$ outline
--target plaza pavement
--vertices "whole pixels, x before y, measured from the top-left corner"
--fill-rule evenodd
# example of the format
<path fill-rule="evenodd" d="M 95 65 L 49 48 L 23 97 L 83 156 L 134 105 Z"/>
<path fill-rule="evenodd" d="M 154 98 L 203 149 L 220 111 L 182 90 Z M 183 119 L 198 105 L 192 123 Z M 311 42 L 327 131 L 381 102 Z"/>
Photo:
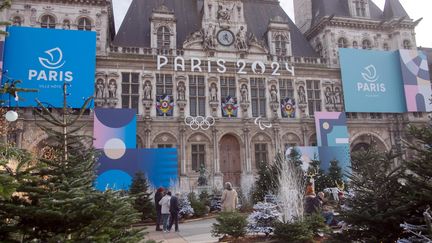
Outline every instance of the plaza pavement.
<path fill-rule="evenodd" d="M 180 232 L 174 232 L 174 228 L 170 233 L 166 233 L 159 231 L 155 231 L 155 225 L 147 226 L 146 230 L 148 233 L 142 243 L 148 240 L 155 240 L 156 242 L 171 243 L 213 243 L 218 242 L 218 238 L 212 237 L 210 232 L 212 224 L 217 221 L 213 218 L 208 219 L 194 220 L 179 224 L 179 228 Z"/>

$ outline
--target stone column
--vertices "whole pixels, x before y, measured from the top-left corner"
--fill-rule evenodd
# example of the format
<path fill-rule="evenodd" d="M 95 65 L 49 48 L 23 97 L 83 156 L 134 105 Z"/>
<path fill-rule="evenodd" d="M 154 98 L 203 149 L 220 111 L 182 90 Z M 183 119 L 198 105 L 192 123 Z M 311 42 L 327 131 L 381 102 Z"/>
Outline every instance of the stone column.
<path fill-rule="evenodd" d="M 244 147 L 245 155 L 244 157 L 246 162 L 246 173 L 251 173 L 252 171 L 251 159 L 250 152 L 250 145 L 251 147 L 250 140 L 250 135 L 249 133 L 250 131 L 247 127 L 243 128 L 244 143 Z"/>
<path fill-rule="evenodd" d="M 213 144 L 213 148 L 214 154 L 213 153 L 214 165 L 214 173 L 216 174 L 220 174 L 220 170 L 219 153 L 219 145 L 217 139 L 217 134 L 218 130 L 214 127 L 212 129 Z"/>
<path fill-rule="evenodd" d="M 179 152 L 180 169 L 180 174 L 181 176 L 185 176 L 186 174 L 186 152 L 185 133 L 186 130 L 183 123 L 179 127 L 179 149 L 178 154 Z"/>

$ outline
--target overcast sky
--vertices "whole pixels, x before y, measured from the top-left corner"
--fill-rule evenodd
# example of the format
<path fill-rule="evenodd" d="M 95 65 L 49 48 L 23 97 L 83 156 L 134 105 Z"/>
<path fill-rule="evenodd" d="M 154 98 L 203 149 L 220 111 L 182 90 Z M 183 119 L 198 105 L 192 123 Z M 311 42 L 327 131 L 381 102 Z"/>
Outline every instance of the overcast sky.
<path fill-rule="evenodd" d="M 416 32 L 417 45 L 425 47 L 432 47 L 432 0 L 400 0 L 411 19 L 416 20 L 422 17 L 424 18 L 417 27 Z M 113 0 L 114 10 L 116 29 L 118 29 L 123 19 L 132 0 Z M 292 4 L 292 0 L 280 0 L 282 6 L 291 18 L 294 20 L 293 8 Z M 385 0 L 372 0 L 383 10 Z"/>

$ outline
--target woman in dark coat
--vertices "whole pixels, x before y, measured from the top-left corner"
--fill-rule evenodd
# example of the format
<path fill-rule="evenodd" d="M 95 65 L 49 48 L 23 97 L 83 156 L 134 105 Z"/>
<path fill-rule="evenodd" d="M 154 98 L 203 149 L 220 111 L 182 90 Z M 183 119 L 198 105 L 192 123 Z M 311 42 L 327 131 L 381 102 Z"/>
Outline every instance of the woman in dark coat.
<path fill-rule="evenodd" d="M 160 227 L 162 215 L 161 217 L 161 205 L 159 205 L 159 201 L 161 200 L 164 195 L 164 190 L 161 186 L 156 192 L 155 195 L 154 200 L 155 198 L 155 204 L 157 216 L 156 223 L 156 231 L 162 231 L 162 229 Z"/>

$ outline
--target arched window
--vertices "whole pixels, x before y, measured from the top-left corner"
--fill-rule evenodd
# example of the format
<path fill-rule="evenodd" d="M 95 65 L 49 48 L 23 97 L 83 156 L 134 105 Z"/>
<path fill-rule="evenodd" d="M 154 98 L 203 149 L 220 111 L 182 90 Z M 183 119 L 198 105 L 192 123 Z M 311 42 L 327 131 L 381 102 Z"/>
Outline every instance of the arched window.
<path fill-rule="evenodd" d="M 357 48 L 356 49 L 358 48 L 358 44 L 357 41 L 353 41 L 353 48 Z"/>
<path fill-rule="evenodd" d="M 12 25 L 16 26 L 20 26 L 22 25 L 22 21 L 21 17 L 17 16 L 15 16 L 12 20 Z"/>
<path fill-rule="evenodd" d="M 366 15 L 366 0 L 357 0 L 355 1 L 356 15 L 360 17 L 365 17 Z"/>
<path fill-rule="evenodd" d="M 411 44 L 409 40 L 404 40 L 403 43 L 403 49 L 411 49 Z"/>
<path fill-rule="evenodd" d="M 324 57 L 323 48 L 322 44 L 320 43 L 319 42 L 316 46 L 316 51 L 319 55 L 320 57 Z"/>
<path fill-rule="evenodd" d="M 277 35 L 275 39 L 275 47 L 276 55 L 283 56 L 285 56 L 287 53 L 287 42 L 285 38 L 281 35 Z"/>
<path fill-rule="evenodd" d="M 67 19 L 63 21 L 63 27 L 61 28 L 66 29 L 70 29 L 71 24 L 70 21 L 71 20 L 67 20 Z"/>
<path fill-rule="evenodd" d="M 347 48 L 348 46 L 348 41 L 346 39 L 342 37 L 343 38 L 339 38 L 338 43 L 338 47 L 341 48 Z"/>
<path fill-rule="evenodd" d="M 372 48 L 371 41 L 367 39 L 365 39 L 364 41 L 363 39 L 362 45 L 362 49 L 366 49 L 371 50 Z"/>
<path fill-rule="evenodd" d="M 388 43 L 384 43 L 383 45 L 383 49 L 386 51 L 389 51 L 389 47 Z"/>
<path fill-rule="evenodd" d="M 161 26 L 157 31 L 157 47 L 160 48 L 169 48 L 170 46 L 170 32 L 167 26 Z"/>
<path fill-rule="evenodd" d="M 56 26 L 55 18 L 53 16 L 49 15 L 45 15 L 41 17 L 41 28 L 55 28 Z"/>
<path fill-rule="evenodd" d="M 91 20 L 85 17 L 83 17 L 78 20 L 78 30 L 83 30 L 90 31 L 92 29 L 92 25 Z"/>

